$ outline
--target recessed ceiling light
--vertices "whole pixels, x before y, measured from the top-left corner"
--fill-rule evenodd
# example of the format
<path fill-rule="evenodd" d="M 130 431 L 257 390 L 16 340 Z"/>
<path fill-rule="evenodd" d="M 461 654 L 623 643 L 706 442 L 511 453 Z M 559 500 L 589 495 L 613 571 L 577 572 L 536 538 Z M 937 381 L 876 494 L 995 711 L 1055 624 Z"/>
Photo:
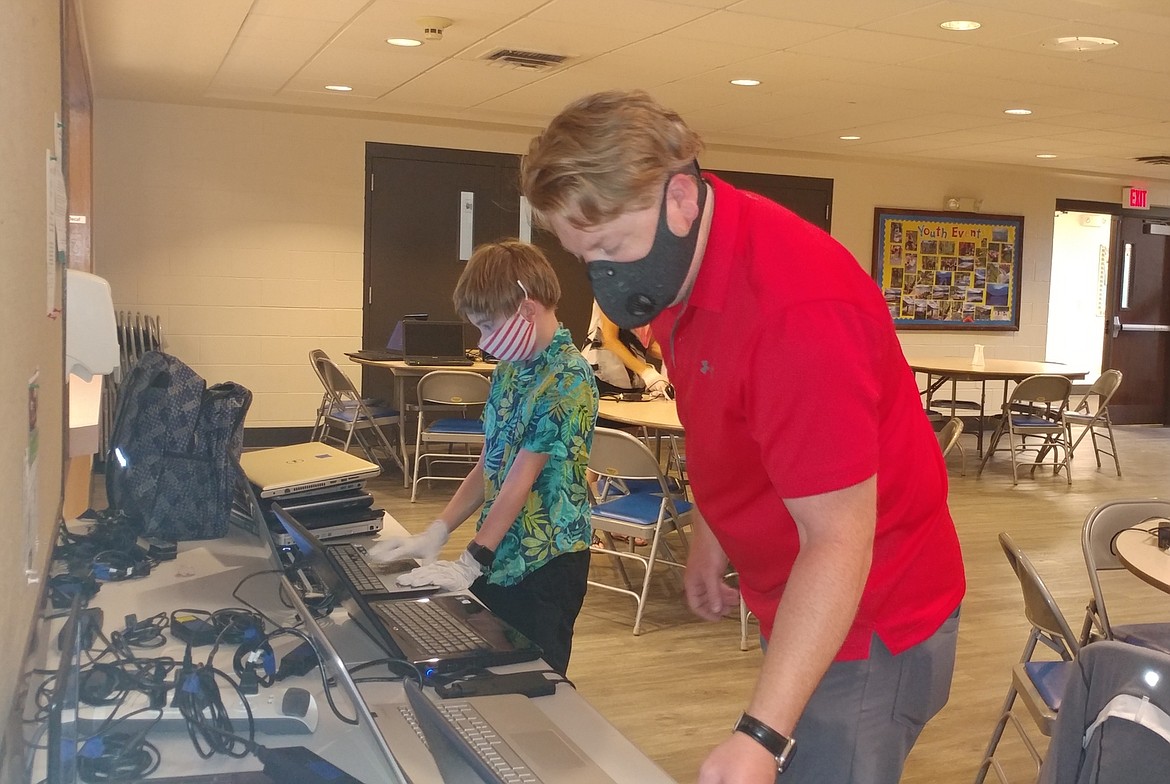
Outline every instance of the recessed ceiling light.
<path fill-rule="evenodd" d="M 347 85 L 333 84 L 335 85 L 325 85 L 325 89 L 330 91 L 341 92 L 347 92 L 352 91 L 353 88 Z"/>
<path fill-rule="evenodd" d="M 1060 51 L 1084 52 L 1105 50 L 1119 45 L 1118 41 L 1108 38 L 1088 36 L 1071 36 L 1052 39 L 1043 43 L 1044 47 Z"/>
<path fill-rule="evenodd" d="M 1056 154 L 1046 153 L 1041 153 L 1034 156 L 1041 159 L 1052 159 L 1058 157 Z"/>
<path fill-rule="evenodd" d="M 843 135 L 838 138 L 841 140 L 850 141 L 859 140 L 863 137 L 856 135 Z"/>
<path fill-rule="evenodd" d="M 389 38 L 385 41 L 391 45 L 403 47 L 416 47 L 422 45 L 422 41 L 417 39 L 409 38 Z"/>
<path fill-rule="evenodd" d="M 738 86 L 757 86 L 761 83 L 760 80 L 754 79 L 736 79 L 730 80 L 730 84 Z"/>
<path fill-rule="evenodd" d="M 1025 108 L 1009 108 L 1004 110 L 1004 114 L 1023 116 L 1030 115 L 1033 113 L 1032 110 Z"/>
<path fill-rule="evenodd" d="M 952 20 L 942 22 L 939 26 L 943 29 L 950 31 L 969 31 L 981 28 L 981 23 L 975 21 L 965 20 Z"/>

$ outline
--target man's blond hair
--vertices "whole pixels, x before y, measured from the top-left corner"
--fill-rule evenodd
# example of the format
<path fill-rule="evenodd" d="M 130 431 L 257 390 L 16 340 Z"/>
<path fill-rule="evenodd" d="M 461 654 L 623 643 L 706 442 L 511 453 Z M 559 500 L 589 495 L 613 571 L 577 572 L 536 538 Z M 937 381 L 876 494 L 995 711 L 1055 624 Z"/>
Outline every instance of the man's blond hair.
<path fill-rule="evenodd" d="M 512 315 L 524 300 L 526 288 L 529 298 L 551 309 L 559 303 L 561 292 L 558 278 L 550 263 L 538 247 L 518 240 L 510 239 L 482 245 L 476 248 L 466 265 L 454 289 L 453 300 L 456 311 L 465 317 L 471 314 L 491 316 Z"/>
<path fill-rule="evenodd" d="M 531 143 L 521 167 L 521 188 L 537 219 L 547 227 L 549 216 L 559 215 L 580 228 L 610 221 L 624 213 L 656 205 L 667 177 L 694 162 L 702 147 L 702 140 L 676 113 L 661 106 L 643 91 L 608 91 L 587 96 L 568 105 Z"/>

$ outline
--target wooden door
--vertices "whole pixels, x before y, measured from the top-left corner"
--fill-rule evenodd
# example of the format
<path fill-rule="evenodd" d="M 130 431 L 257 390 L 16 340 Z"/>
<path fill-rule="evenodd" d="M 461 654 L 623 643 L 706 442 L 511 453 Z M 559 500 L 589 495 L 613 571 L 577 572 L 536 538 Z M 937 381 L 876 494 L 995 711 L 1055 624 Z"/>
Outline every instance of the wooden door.
<path fill-rule="evenodd" d="M 1170 273 L 1166 270 L 1170 258 L 1167 235 L 1145 233 L 1143 219 L 1125 216 L 1119 219 L 1111 267 L 1110 308 L 1106 321 L 1104 366 L 1122 371 L 1123 381 L 1110 406 L 1112 422 L 1122 424 L 1167 424 L 1167 391 L 1168 353 L 1170 349 Z"/>
<path fill-rule="evenodd" d="M 457 320 L 451 296 L 464 264 L 461 254 L 461 232 L 470 223 L 470 237 L 465 238 L 462 250 L 516 233 L 518 208 L 505 205 L 504 167 L 514 165 L 514 156 L 372 143 L 367 146 L 367 185 L 363 348 L 383 348 L 396 322 L 406 313 L 427 313 L 432 320 Z M 363 395 L 389 398 L 391 387 L 388 372 L 366 369 L 363 373 Z M 468 324 L 465 333 L 465 345 L 475 346 L 479 332 Z M 472 194 L 472 209 L 466 212 L 467 194 Z"/>
<path fill-rule="evenodd" d="M 756 193 L 780 204 L 827 232 L 831 230 L 831 212 L 833 185 L 833 179 L 732 171 L 710 170 L 719 178 L 741 189 Z"/>

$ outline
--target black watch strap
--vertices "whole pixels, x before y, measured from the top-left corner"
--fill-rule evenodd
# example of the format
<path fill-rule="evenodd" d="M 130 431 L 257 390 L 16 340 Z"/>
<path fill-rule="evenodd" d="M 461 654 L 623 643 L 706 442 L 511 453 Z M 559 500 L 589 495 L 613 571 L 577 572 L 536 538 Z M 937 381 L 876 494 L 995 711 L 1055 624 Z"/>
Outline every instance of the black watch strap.
<path fill-rule="evenodd" d="M 775 757 L 777 769 L 777 774 L 783 773 L 794 755 L 796 747 L 796 741 L 779 733 L 766 724 L 745 712 L 740 717 L 733 731 L 744 733 L 756 741 Z"/>
<path fill-rule="evenodd" d="M 472 540 L 468 545 L 466 549 L 473 559 L 483 567 L 485 571 L 490 571 L 494 562 L 495 555 L 495 551 L 488 548 Z"/>

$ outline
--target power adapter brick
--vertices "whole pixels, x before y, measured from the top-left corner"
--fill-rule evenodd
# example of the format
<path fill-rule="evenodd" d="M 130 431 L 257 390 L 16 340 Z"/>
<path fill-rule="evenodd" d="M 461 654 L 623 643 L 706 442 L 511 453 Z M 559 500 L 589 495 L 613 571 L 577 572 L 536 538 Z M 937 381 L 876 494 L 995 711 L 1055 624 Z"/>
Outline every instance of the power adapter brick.
<path fill-rule="evenodd" d="M 256 752 L 257 756 L 264 764 L 263 772 L 276 782 L 294 782 L 298 784 L 364 784 L 303 746 L 269 748 L 260 746 Z"/>

